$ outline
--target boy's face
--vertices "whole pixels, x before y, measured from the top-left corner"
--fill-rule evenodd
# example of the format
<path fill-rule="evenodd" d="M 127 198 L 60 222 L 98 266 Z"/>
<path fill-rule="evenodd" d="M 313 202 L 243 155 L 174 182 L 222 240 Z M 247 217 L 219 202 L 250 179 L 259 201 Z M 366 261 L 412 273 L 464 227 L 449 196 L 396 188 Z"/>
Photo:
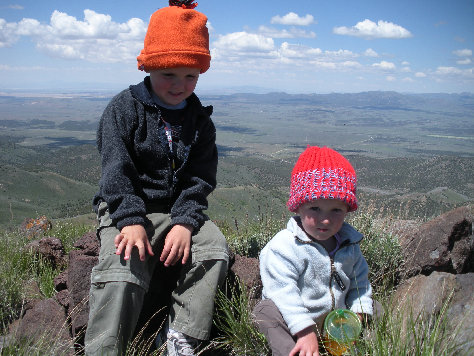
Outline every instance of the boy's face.
<path fill-rule="evenodd" d="M 156 95 L 166 104 L 175 106 L 190 96 L 193 92 L 196 86 L 199 76 L 200 70 L 199 68 L 179 67 L 178 68 L 174 68 L 154 70 L 150 72 L 150 76 L 153 90 Z"/>
<path fill-rule="evenodd" d="M 331 199 L 318 199 L 304 204 L 299 207 L 297 212 L 301 219 L 302 226 L 307 234 L 317 240 L 326 240 L 338 232 L 342 226 L 348 210 L 347 204 L 339 200 Z"/>

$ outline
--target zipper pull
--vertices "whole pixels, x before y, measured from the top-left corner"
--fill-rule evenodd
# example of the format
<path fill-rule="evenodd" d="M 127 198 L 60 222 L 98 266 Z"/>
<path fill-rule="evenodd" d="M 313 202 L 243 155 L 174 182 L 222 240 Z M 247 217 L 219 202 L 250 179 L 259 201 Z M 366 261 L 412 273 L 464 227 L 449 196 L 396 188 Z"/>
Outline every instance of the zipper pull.
<path fill-rule="evenodd" d="M 340 288 L 343 292 L 346 288 L 346 287 L 343 282 L 341 278 L 337 272 L 337 271 L 334 270 L 333 273 L 333 277 Z"/>

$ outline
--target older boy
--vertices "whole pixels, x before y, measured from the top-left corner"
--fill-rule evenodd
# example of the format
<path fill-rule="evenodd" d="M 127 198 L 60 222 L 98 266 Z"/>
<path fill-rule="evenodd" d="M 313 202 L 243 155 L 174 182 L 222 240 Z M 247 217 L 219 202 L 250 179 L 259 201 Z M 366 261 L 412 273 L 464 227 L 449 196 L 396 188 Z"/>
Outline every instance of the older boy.
<path fill-rule="evenodd" d="M 170 1 L 170 6 L 156 11 L 151 17 L 143 48 L 138 58 L 138 68 L 151 74 L 144 81 L 125 90 L 113 98 L 105 110 L 99 125 L 97 141 L 102 160 L 102 174 L 99 191 L 93 200 L 100 221 L 98 233 L 101 243 L 99 262 L 92 272 L 90 298 L 90 317 L 85 339 L 86 355 L 123 355 L 135 329 L 152 275 L 158 263 L 163 263 L 165 267 L 181 263 L 180 277 L 173 292 L 168 322 L 167 349 L 169 355 L 194 355 L 199 341 L 209 338 L 216 290 L 225 277 L 228 261 L 228 250 L 224 236 L 203 212 L 207 207 L 207 195 L 216 187 L 217 154 L 214 125 L 210 118 L 212 107 L 203 107 L 193 92 L 200 74 L 206 72 L 210 65 L 209 42 L 206 16 L 194 10 L 195 5 L 188 1 Z M 169 278 L 164 267 L 165 274 L 161 278 Z"/>

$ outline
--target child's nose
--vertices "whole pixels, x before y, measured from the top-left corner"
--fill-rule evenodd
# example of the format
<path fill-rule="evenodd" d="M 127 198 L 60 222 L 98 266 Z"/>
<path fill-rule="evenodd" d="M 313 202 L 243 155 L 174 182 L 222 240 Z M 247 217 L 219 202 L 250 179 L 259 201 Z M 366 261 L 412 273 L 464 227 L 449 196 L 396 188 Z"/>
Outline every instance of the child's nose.
<path fill-rule="evenodd" d="M 324 224 L 328 224 L 330 223 L 330 219 L 328 215 L 326 214 L 322 214 L 320 217 L 321 222 Z"/>
<path fill-rule="evenodd" d="M 173 80 L 173 85 L 176 87 L 180 87 L 184 85 L 184 79 L 182 78 L 176 77 L 174 81 Z"/>

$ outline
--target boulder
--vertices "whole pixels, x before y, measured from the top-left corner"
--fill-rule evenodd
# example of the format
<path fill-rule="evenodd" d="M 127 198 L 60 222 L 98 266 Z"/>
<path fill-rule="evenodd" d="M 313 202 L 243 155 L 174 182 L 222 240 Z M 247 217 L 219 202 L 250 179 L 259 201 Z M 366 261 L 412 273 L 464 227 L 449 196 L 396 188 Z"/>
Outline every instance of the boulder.
<path fill-rule="evenodd" d="M 67 291 L 61 291 L 62 295 L 57 295 L 58 301 L 62 304 L 67 304 L 69 316 L 71 320 L 71 333 L 74 338 L 81 340 L 84 334 L 87 324 L 89 313 L 89 307 L 88 300 L 90 285 L 90 277 L 92 269 L 98 262 L 98 258 L 100 245 L 95 233 L 86 233 L 74 243 L 74 247 L 78 250 L 74 250 L 69 253 L 69 261 L 68 270 L 63 273 L 67 281 Z M 64 276 L 54 281 L 60 284 Z"/>
<path fill-rule="evenodd" d="M 460 350 L 462 355 L 468 355 L 470 351 L 474 350 L 474 323 L 471 322 L 474 320 L 474 273 L 460 274 L 452 274 L 444 272 L 433 272 L 430 276 L 418 275 L 407 280 L 399 286 L 393 296 L 394 306 L 394 310 L 402 310 L 405 322 L 411 313 L 415 319 L 418 315 L 428 322 L 432 316 L 437 316 L 444 310 L 447 326 L 447 330 L 454 330 L 451 334 L 453 339 L 447 341 L 453 344 L 462 345 Z"/>
<path fill-rule="evenodd" d="M 27 238 L 33 238 L 39 236 L 41 236 L 52 228 L 52 224 L 50 220 L 45 216 L 41 216 L 37 218 L 28 218 L 24 220 L 20 227 L 20 231 L 26 234 Z"/>
<path fill-rule="evenodd" d="M 100 244 L 95 232 L 91 232 L 85 234 L 79 239 L 75 242 L 74 247 L 80 250 L 83 255 L 95 256 L 99 256 Z"/>
<path fill-rule="evenodd" d="M 14 336 L 16 340 L 26 339 L 32 342 L 40 344 L 50 350 L 51 354 L 74 355 L 74 348 L 70 334 L 65 312 L 63 308 L 51 298 L 49 299 L 39 300 L 26 304 L 23 317 L 11 326 L 10 331 Z"/>
<path fill-rule="evenodd" d="M 440 216 L 422 225 L 411 234 L 407 234 L 400 239 L 405 261 L 403 268 L 405 279 L 420 274 L 428 275 L 434 271 L 445 272 L 456 274 L 474 272 L 474 238 L 472 234 L 473 213 L 469 207 L 461 207 Z"/>
<path fill-rule="evenodd" d="M 86 327 L 88 319 L 89 311 L 88 299 L 90 286 L 90 277 L 92 269 L 98 262 L 98 257 L 82 254 L 82 251 L 78 250 L 74 250 L 69 253 L 69 258 L 68 277 L 67 282 L 69 298 L 69 315 L 71 319 L 71 328 L 73 337 L 81 337 Z"/>
<path fill-rule="evenodd" d="M 231 281 L 236 280 L 240 281 L 246 288 L 250 293 L 250 299 L 260 299 L 262 290 L 262 285 L 260 276 L 259 263 L 258 259 L 239 255 L 235 254 L 231 260 L 228 276 Z"/>
<path fill-rule="evenodd" d="M 39 240 L 33 241 L 25 246 L 25 250 L 30 251 L 35 254 L 39 255 L 51 263 L 54 268 L 68 265 L 65 256 L 65 251 L 64 247 L 62 243 L 58 238 L 52 237 L 47 237 Z"/>
<path fill-rule="evenodd" d="M 55 277 L 54 282 L 55 288 L 57 292 L 67 289 L 68 271 L 69 270 L 64 270 L 64 271 L 59 274 L 59 275 Z"/>

